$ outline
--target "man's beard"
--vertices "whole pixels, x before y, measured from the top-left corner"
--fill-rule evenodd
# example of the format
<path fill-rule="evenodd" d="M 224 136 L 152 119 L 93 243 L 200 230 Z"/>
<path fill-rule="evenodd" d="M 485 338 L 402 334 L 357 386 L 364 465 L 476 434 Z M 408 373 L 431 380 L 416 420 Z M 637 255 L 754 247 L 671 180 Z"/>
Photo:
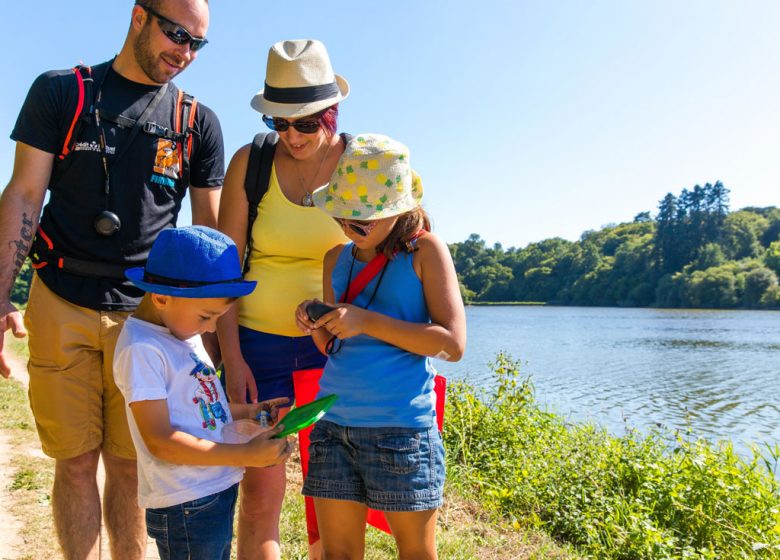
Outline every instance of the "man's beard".
<path fill-rule="evenodd" d="M 181 71 L 171 74 L 161 71 L 159 67 L 160 63 L 160 58 L 151 51 L 150 44 L 150 40 L 151 26 L 148 22 L 142 29 L 133 46 L 134 55 L 137 63 L 148 78 L 152 81 L 159 84 L 168 82 Z"/>

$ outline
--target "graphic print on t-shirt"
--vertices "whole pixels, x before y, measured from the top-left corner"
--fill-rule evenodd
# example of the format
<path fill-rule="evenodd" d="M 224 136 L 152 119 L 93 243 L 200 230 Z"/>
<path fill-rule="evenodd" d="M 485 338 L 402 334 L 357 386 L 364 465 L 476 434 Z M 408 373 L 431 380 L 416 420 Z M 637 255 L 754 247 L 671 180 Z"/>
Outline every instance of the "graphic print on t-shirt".
<path fill-rule="evenodd" d="M 178 151 L 176 145 L 172 140 L 162 138 L 158 139 L 157 148 L 151 181 L 155 183 L 171 187 L 175 187 L 175 181 L 179 178 L 180 166 Z"/>
<path fill-rule="evenodd" d="M 196 363 L 190 374 L 197 383 L 192 401 L 197 406 L 197 413 L 202 423 L 202 428 L 215 431 L 217 426 L 216 420 L 220 420 L 223 424 L 227 423 L 227 414 L 219 400 L 218 386 L 220 382 L 214 368 L 206 364 L 194 353 L 190 353 L 190 357 Z"/>

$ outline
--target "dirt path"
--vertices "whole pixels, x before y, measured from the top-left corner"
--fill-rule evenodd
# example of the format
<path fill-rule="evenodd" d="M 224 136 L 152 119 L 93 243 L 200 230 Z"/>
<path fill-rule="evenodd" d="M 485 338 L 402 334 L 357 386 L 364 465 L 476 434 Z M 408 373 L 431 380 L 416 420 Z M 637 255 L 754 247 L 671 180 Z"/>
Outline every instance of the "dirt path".
<path fill-rule="evenodd" d="M 24 542 L 18 535 L 23 523 L 10 512 L 13 500 L 9 490 L 13 475 L 10 465 L 11 456 L 18 454 L 22 451 L 11 444 L 7 435 L 0 431 L 0 529 L 0 560 L 18 560 L 24 556 Z M 8 355 L 12 368 L 11 378 L 18 380 L 27 388 L 29 381 L 27 373 L 26 364 L 14 356 Z M 110 560 L 111 556 L 108 544 L 108 538 L 104 526 L 101 530 L 101 560 Z M 150 560 L 155 560 L 159 558 L 154 542 L 150 540 L 148 544 L 145 559 Z M 98 470 L 98 485 L 102 494 L 105 477 L 102 460 L 101 459 Z M 43 455 L 41 449 L 37 448 L 24 450 L 29 453 Z M 6 340 L 11 337 L 7 335 Z"/>
<path fill-rule="evenodd" d="M 24 544 L 20 536 L 20 531 L 23 523 L 11 513 L 12 499 L 9 489 L 13 479 L 13 474 L 10 464 L 11 458 L 15 451 L 10 442 L 8 435 L 0 431 L 0 526 L 2 530 L 0 534 L 0 559 L 5 560 L 15 560 L 21 557 Z M 20 381 L 26 385 L 27 380 L 25 364 L 12 357 L 12 377 Z"/>

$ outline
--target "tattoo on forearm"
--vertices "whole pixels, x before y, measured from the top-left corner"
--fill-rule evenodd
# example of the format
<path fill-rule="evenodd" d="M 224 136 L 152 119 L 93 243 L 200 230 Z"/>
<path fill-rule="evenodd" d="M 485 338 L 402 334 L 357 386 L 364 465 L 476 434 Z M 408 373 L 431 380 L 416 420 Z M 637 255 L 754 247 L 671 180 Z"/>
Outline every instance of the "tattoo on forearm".
<path fill-rule="evenodd" d="M 30 250 L 34 232 L 33 225 L 33 221 L 26 213 L 22 213 L 22 227 L 19 233 L 20 239 L 8 243 L 15 248 L 14 259 L 14 267 L 12 273 L 12 283 L 17 277 Z"/>

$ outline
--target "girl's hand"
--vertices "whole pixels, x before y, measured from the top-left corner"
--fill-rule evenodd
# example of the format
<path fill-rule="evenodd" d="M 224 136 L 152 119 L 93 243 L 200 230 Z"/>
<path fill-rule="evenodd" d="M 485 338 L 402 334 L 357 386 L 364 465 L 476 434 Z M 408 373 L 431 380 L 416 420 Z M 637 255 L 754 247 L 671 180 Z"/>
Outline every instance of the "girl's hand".
<path fill-rule="evenodd" d="M 364 333 L 367 320 L 368 320 L 370 312 L 362 308 L 349 304 L 340 303 L 332 305 L 337 309 L 322 316 L 314 325 L 316 328 L 323 327 L 330 333 L 343 340 Z"/>
<path fill-rule="evenodd" d="M 269 425 L 275 425 L 279 418 L 279 409 L 289 405 L 289 398 L 285 397 L 281 397 L 279 398 L 271 399 L 250 405 L 249 419 L 250 418 L 254 420 L 263 411 L 269 413 Z"/>
<path fill-rule="evenodd" d="M 296 310 L 296 323 L 306 334 L 310 334 L 315 330 L 321 326 L 321 319 L 331 313 L 336 308 L 332 305 L 326 304 L 317 299 L 307 300 L 301 303 Z M 313 311 L 308 308 L 312 305 L 316 306 Z M 311 320 L 313 316 L 318 320 Z M 311 311 L 317 314 L 310 314 Z M 319 305 L 319 309 L 315 308 Z"/>
<path fill-rule="evenodd" d="M 317 302 L 320 300 L 314 299 L 309 300 L 305 300 L 298 305 L 295 312 L 296 324 L 301 331 L 308 335 L 311 334 L 314 329 L 314 323 L 310 320 L 306 311 L 306 307 L 313 302 Z"/>
<path fill-rule="evenodd" d="M 247 392 L 249 395 L 249 403 L 257 403 L 258 395 L 257 386 L 254 377 L 250 368 L 242 356 L 234 356 L 229 360 L 224 360 L 224 369 L 226 377 L 226 384 L 227 392 L 230 402 L 235 403 L 247 403 Z"/>

